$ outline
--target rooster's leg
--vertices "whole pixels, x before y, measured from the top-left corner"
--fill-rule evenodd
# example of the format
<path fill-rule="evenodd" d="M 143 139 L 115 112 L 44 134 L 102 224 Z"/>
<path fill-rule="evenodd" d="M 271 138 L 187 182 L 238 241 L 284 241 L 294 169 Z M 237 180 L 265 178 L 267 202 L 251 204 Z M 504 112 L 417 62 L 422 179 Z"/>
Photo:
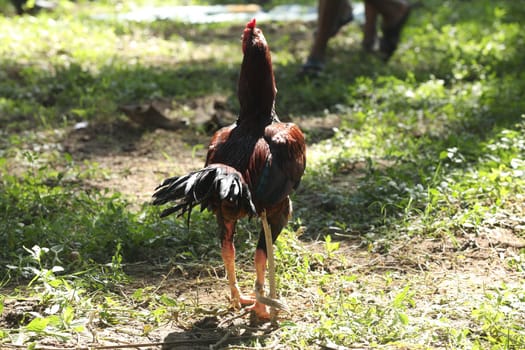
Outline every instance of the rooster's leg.
<path fill-rule="evenodd" d="M 221 253 L 225 267 L 226 272 L 231 293 L 231 303 L 234 308 L 239 309 L 243 305 L 252 305 L 255 301 L 255 297 L 245 296 L 241 294 L 239 287 L 237 283 L 235 267 L 235 247 L 233 243 L 233 236 L 235 223 L 224 223 L 224 235 L 221 241 Z"/>
<path fill-rule="evenodd" d="M 274 243 L 283 228 L 289 220 L 292 210 L 291 203 L 287 197 L 286 199 L 277 206 L 267 211 L 267 217 L 271 230 Z M 264 232 L 261 232 L 256 250 L 254 259 L 256 274 L 255 288 L 257 289 L 263 294 L 265 278 L 267 258 L 265 237 L 264 236 Z M 270 319 L 270 314 L 266 305 L 258 301 L 256 301 L 252 309 L 260 319 Z"/>
<path fill-rule="evenodd" d="M 256 275 L 255 288 L 262 294 L 264 294 L 264 289 L 266 266 L 267 256 L 265 251 L 261 248 L 257 248 L 255 254 L 254 262 L 255 264 Z M 270 319 L 270 314 L 266 305 L 256 300 L 255 303 L 251 308 L 256 314 L 259 319 Z"/>

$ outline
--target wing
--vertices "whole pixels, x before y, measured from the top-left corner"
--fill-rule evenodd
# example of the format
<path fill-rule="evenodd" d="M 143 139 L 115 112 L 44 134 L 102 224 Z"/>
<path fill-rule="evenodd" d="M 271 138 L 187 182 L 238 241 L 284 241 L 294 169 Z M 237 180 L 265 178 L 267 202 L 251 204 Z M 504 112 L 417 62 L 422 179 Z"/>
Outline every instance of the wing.
<path fill-rule="evenodd" d="M 257 142 L 250 164 L 250 168 L 257 170 L 255 175 L 251 182 L 253 187 L 252 191 L 252 195 L 257 206 L 267 207 L 279 203 L 291 193 L 293 189 L 296 189 L 304 172 L 306 163 L 306 148 L 303 134 L 295 124 L 291 123 L 273 123 L 265 129 L 264 142 Z"/>

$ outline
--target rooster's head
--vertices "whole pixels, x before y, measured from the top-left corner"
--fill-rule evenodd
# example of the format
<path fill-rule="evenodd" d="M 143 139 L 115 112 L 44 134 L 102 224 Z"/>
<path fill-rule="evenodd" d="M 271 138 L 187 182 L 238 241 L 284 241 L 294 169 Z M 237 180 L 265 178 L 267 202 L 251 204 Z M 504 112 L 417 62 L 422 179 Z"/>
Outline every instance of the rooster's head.
<path fill-rule="evenodd" d="M 254 18 L 249 22 L 247 23 L 245 28 L 241 39 L 242 41 L 242 46 L 243 54 L 246 54 L 246 50 L 250 47 L 254 47 L 259 49 L 263 49 L 263 50 L 267 48 L 267 43 L 265 38 L 261 30 L 256 27 L 256 19 Z"/>

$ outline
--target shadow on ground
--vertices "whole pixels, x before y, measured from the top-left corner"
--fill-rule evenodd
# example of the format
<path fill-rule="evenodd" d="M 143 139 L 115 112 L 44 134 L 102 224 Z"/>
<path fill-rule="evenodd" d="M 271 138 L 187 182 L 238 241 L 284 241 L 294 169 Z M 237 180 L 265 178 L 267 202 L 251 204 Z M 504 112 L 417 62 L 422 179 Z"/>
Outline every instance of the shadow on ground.
<path fill-rule="evenodd" d="M 169 333 L 163 340 L 162 350 L 187 349 L 214 349 L 223 348 L 229 345 L 246 346 L 251 346 L 255 343 L 264 345 L 266 340 L 274 329 L 267 324 L 260 326 L 251 326 L 245 325 L 243 320 L 229 313 L 227 319 L 215 316 L 206 316 L 194 323 L 188 331 Z"/>

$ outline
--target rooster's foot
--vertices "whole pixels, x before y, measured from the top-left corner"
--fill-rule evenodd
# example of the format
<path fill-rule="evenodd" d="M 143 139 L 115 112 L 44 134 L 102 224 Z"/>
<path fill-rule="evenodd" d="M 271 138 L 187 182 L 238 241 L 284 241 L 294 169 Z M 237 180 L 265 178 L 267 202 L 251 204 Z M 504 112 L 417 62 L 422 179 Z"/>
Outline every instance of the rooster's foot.
<path fill-rule="evenodd" d="M 255 296 L 239 294 L 240 295 L 236 295 L 232 296 L 231 300 L 230 300 L 232 308 L 237 310 L 241 309 L 241 307 L 248 305 L 253 305 L 256 301 Z"/>
<path fill-rule="evenodd" d="M 271 318 L 271 316 L 266 305 L 263 304 L 258 302 L 255 302 L 255 304 L 247 308 L 249 310 L 253 312 L 259 321 L 269 321 Z"/>

